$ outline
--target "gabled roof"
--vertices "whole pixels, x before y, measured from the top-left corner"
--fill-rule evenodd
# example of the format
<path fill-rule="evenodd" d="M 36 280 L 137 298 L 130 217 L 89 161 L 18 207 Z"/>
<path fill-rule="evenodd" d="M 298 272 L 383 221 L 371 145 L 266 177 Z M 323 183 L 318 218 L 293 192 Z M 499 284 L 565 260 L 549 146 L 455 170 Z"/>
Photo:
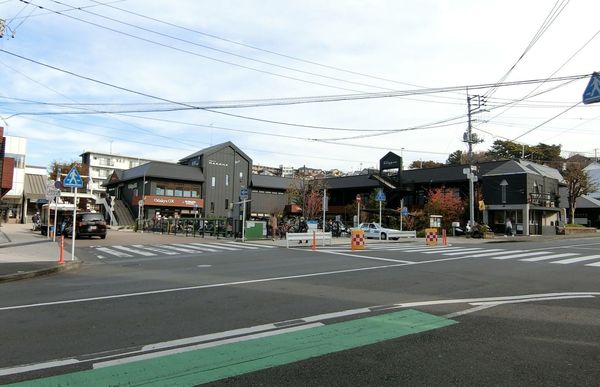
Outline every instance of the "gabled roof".
<path fill-rule="evenodd" d="M 195 158 L 199 156 L 208 156 L 221 150 L 227 147 L 232 147 L 235 151 L 241 155 L 247 160 L 251 161 L 251 158 L 247 155 L 234 144 L 230 141 L 209 147 L 208 147 L 194 153 L 183 158 L 179 160 L 179 164 L 190 159 Z"/>
<path fill-rule="evenodd" d="M 493 176 L 517 174 L 531 174 L 538 175 L 558 180 L 560 182 L 564 182 L 562 176 L 558 170 L 539 164 L 522 160 L 509 160 L 484 174 L 484 176 Z"/>
<path fill-rule="evenodd" d="M 103 185 L 110 185 L 116 182 L 123 182 L 137 179 L 145 177 L 150 177 L 174 180 L 180 180 L 194 182 L 205 182 L 204 176 L 200 169 L 196 167 L 164 162 L 153 161 L 130 169 L 121 171 L 117 170 L 107 179 Z"/>
<path fill-rule="evenodd" d="M 251 185 L 254 188 L 277 189 L 278 190 L 287 190 L 293 180 L 292 178 L 264 175 L 252 174 Z"/>
<path fill-rule="evenodd" d="M 402 171 L 402 178 L 404 183 L 430 183 L 434 184 L 454 182 L 467 181 L 467 177 L 463 170 L 470 167 L 467 163 L 462 165 L 455 165 L 430 168 L 408 170 Z M 483 175 L 507 162 L 508 161 L 494 161 L 490 162 L 485 162 L 474 164 L 478 167 L 479 175 Z"/>
<path fill-rule="evenodd" d="M 362 188 L 379 187 L 379 182 L 375 180 L 369 178 L 369 175 L 363 175 L 348 176 L 338 177 L 324 178 L 328 189 L 337 189 L 358 188 Z"/>
<path fill-rule="evenodd" d="M 584 195 L 576 199 L 576 208 L 581 209 L 600 209 L 600 200 L 598 200 L 589 195 Z M 568 189 L 565 187 L 560 187 L 559 190 L 560 200 L 559 204 L 560 208 L 569 208 L 568 195 Z"/>

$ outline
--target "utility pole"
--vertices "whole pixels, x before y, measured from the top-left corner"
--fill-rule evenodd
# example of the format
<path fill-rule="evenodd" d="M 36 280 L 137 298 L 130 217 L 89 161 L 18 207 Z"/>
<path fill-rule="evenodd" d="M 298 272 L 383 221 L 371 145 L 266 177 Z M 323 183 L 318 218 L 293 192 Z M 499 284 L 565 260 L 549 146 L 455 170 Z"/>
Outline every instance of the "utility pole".
<path fill-rule="evenodd" d="M 466 174 L 469 181 L 469 212 L 470 216 L 469 221 L 470 226 L 473 227 L 475 222 L 474 219 L 474 182 L 477 181 L 477 177 L 474 173 L 476 169 L 473 164 L 473 151 L 472 153 L 473 144 L 482 142 L 477 136 L 473 136 L 472 129 L 472 115 L 484 111 L 481 106 L 485 106 L 485 99 L 479 95 L 470 96 L 467 89 L 468 124 L 467 131 L 463 136 L 463 141 L 468 144 L 468 158 L 469 168 L 465 168 L 462 172 Z"/>

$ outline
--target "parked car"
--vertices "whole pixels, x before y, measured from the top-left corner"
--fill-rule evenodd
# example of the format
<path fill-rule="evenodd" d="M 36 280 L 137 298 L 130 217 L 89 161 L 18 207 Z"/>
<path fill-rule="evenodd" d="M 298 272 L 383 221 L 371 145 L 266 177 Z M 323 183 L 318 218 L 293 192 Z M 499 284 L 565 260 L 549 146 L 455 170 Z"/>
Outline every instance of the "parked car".
<path fill-rule="evenodd" d="M 102 239 L 105 239 L 107 231 L 106 223 L 101 213 L 95 213 L 87 212 L 85 213 L 78 213 L 76 216 L 76 237 L 81 237 L 85 236 L 87 237 L 98 236 Z M 68 232 L 70 235 L 70 228 Z"/>
<path fill-rule="evenodd" d="M 385 240 L 389 238 L 390 239 L 398 239 L 401 232 L 400 230 L 391 229 L 382 227 L 379 223 L 372 222 L 370 223 L 362 223 L 357 227 L 364 231 L 365 238 L 373 238 Z"/>

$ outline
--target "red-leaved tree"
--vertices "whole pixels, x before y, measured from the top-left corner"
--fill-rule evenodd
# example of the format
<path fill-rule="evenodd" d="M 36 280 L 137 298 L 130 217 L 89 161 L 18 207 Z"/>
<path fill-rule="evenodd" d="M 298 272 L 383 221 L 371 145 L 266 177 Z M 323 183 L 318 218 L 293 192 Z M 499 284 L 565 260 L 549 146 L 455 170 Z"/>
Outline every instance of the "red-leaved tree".
<path fill-rule="evenodd" d="M 427 216 L 434 215 L 442 215 L 442 226 L 449 230 L 453 221 L 458 221 L 460 216 L 463 212 L 465 207 L 465 202 L 458 194 L 458 192 L 441 187 L 443 188 L 436 188 L 428 190 L 427 195 L 427 202 L 424 209 Z"/>

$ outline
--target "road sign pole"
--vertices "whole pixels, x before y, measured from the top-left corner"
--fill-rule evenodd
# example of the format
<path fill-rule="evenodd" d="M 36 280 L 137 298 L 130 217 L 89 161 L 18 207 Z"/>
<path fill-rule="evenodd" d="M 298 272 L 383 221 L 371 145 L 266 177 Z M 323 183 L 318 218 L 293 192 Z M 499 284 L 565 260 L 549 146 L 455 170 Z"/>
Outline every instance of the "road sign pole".
<path fill-rule="evenodd" d="M 400 231 L 403 231 L 403 219 L 404 213 L 403 215 L 404 208 L 403 203 L 403 199 L 402 197 L 400 204 L 401 211 L 400 222 Z"/>
<path fill-rule="evenodd" d="M 55 203 L 54 221 L 54 225 L 53 242 L 56 242 L 57 224 L 58 197 L 55 197 L 54 201 Z M 48 217 L 48 224 L 50 219 Z"/>
<path fill-rule="evenodd" d="M 383 227 L 382 222 L 382 201 L 379 201 L 379 223 L 381 227 Z M 381 241 L 381 234 L 380 232 L 380 238 L 379 238 Z"/>
<path fill-rule="evenodd" d="M 246 213 L 246 202 L 245 198 L 242 202 L 243 207 L 243 211 L 242 228 L 242 242 L 245 242 L 245 231 Z"/>
<path fill-rule="evenodd" d="M 321 231 L 325 232 L 326 218 L 326 216 L 327 192 L 326 188 L 324 188 L 323 201 L 323 222 L 322 226 L 323 230 Z M 331 229 L 330 231 L 332 231 Z"/>
<path fill-rule="evenodd" d="M 75 240 L 76 238 L 76 223 L 77 201 L 77 187 L 74 187 L 74 206 L 71 230 L 72 232 L 72 236 L 71 257 L 71 261 L 74 261 Z"/>

